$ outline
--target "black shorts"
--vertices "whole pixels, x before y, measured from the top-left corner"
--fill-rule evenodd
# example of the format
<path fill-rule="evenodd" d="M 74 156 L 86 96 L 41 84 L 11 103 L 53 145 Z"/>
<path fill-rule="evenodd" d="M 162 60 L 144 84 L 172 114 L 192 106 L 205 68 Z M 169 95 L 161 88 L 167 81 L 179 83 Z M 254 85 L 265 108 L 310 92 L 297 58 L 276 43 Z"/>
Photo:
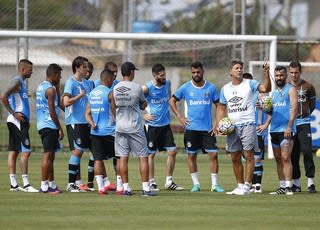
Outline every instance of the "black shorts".
<path fill-rule="evenodd" d="M 283 141 L 284 140 L 285 140 L 284 136 L 284 132 L 272 132 L 271 134 L 270 132 L 272 146 L 276 147 L 280 147 L 280 146 Z M 294 132 L 293 134 L 292 132 L 290 140 L 292 140 L 294 136 Z"/>
<path fill-rule="evenodd" d="M 200 131 L 186 130 L 184 136 L 184 140 L 185 148 L 188 154 L 195 154 L 201 149 L 203 153 L 213 152 L 217 152 L 216 140 L 216 136 L 211 136 L 209 132 L 204 131 Z"/>
<path fill-rule="evenodd" d="M 70 148 L 71 151 L 75 149 L 79 149 L 79 150 L 83 151 L 89 148 L 90 146 L 90 126 L 87 124 L 75 124 L 73 125 L 68 125 L 66 126 L 68 138 L 68 140 Z"/>
<path fill-rule="evenodd" d="M 108 136 L 104 136 L 90 135 L 92 151 L 93 156 L 94 160 L 107 160 L 115 157 L 115 154 L 114 137 L 109 135 Z"/>
<path fill-rule="evenodd" d="M 41 138 L 42 143 L 44 151 L 45 152 L 55 152 L 59 150 L 60 149 L 59 136 L 59 131 L 55 129 L 48 128 L 44 128 L 38 131 L 38 132 Z"/>
<path fill-rule="evenodd" d="M 166 151 L 175 150 L 176 148 L 172 131 L 170 125 L 166 125 L 161 127 L 156 127 L 148 125 L 149 126 L 145 126 L 145 130 L 147 139 L 149 153 L 155 153 L 157 150 L 162 151 Z"/>
<path fill-rule="evenodd" d="M 8 122 L 7 125 L 9 132 L 9 142 L 8 151 L 23 152 L 31 152 L 30 142 L 29 133 L 29 122 L 20 122 L 20 131 L 19 129 L 14 123 L 10 122 Z"/>

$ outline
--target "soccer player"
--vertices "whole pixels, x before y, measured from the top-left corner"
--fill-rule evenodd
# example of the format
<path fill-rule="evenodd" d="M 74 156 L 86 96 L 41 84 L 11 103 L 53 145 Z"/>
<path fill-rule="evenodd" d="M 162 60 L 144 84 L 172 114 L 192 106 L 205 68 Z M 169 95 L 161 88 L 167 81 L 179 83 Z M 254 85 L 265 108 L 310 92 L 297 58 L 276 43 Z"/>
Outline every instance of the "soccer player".
<path fill-rule="evenodd" d="M 39 191 L 30 185 L 28 175 L 28 162 L 31 154 L 29 132 L 30 111 L 29 102 L 25 80 L 31 77 L 33 68 L 33 63 L 26 59 L 20 59 L 18 66 L 18 75 L 13 78 L 1 97 L 1 101 L 8 112 L 7 125 L 9 132 L 9 143 L 8 166 L 10 182 L 10 191 L 39 192 Z M 19 153 L 20 155 L 20 165 L 23 183 L 23 189 L 18 184 L 16 178 L 16 163 Z"/>
<path fill-rule="evenodd" d="M 89 148 L 90 144 L 89 136 L 90 134 L 90 127 L 85 118 L 85 111 L 88 98 L 87 96 L 90 91 L 85 77 L 88 71 L 88 59 L 78 55 L 72 62 L 72 70 L 74 75 L 69 77 L 65 83 L 64 92 L 62 96 L 65 109 L 65 119 L 70 149 L 72 152 L 69 162 L 69 174 L 68 185 L 66 190 L 70 192 L 88 191 L 88 187 L 84 184 L 83 185 L 80 178 L 76 181 L 78 172 L 80 175 L 80 160 L 84 151 Z"/>
<path fill-rule="evenodd" d="M 173 173 L 175 165 L 176 151 L 173 134 L 170 125 L 170 121 L 169 100 L 171 96 L 171 83 L 166 77 L 165 67 L 161 64 L 155 64 L 152 68 L 152 74 L 154 78 L 145 85 L 142 86 L 148 105 L 143 116 L 145 121 L 145 127 L 148 145 L 149 154 L 148 158 L 149 172 L 149 183 L 152 190 L 158 191 L 159 189 L 154 178 L 154 161 L 156 150 L 162 151 L 166 150 L 168 154 L 167 161 L 165 188 L 169 190 L 175 190 L 179 191 L 184 189 L 183 187 L 179 186 L 173 182 Z"/>
<path fill-rule="evenodd" d="M 295 121 L 297 113 L 298 103 L 298 97 L 295 89 L 290 83 L 286 83 L 287 77 L 287 69 L 283 66 L 277 66 L 275 69 L 275 77 L 276 89 L 272 93 L 272 99 L 273 107 L 270 128 L 271 142 L 277 166 L 278 177 L 280 182 L 280 187 L 276 191 L 269 193 L 272 195 L 282 195 L 280 194 L 292 195 L 292 170 L 291 155 L 293 144 L 293 137 L 296 131 Z"/>
<path fill-rule="evenodd" d="M 314 110 L 316 105 L 316 92 L 314 87 L 312 84 L 301 78 L 301 74 L 302 70 L 301 64 L 297 61 L 292 61 L 289 65 L 290 82 L 295 88 L 297 92 L 298 96 L 298 113 L 296 121 L 297 134 L 294 139 L 294 144 L 292 152 L 291 158 L 293 169 L 293 186 L 292 188 L 293 192 L 301 192 L 301 185 L 300 180 L 301 174 L 299 160 L 300 162 L 300 152 L 304 153 L 303 154 L 303 158 L 305 173 L 306 178 L 307 176 L 307 188 L 309 193 L 315 193 L 316 191 L 314 180 L 315 172 L 315 166 L 313 158 L 312 149 L 312 141 L 310 121 L 310 116 Z"/>
<path fill-rule="evenodd" d="M 94 178 L 94 161 L 93 156 L 91 153 L 88 162 L 88 169 L 87 167 L 88 175 L 88 179 L 87 186 L 89 191 L 94 191 L 94 182 L 93 184 Z M 88 65 L 88 71 L 85 77 L 84 77 L 87 81 L 90 92 L 94 89 L 95 85 L 94 81 L 90 79 L 93 73 L 94 69 L 94 67 L 93 65 L 89 60 Z M 77 179 L 80 179 L 80 176 L 78 172 Z"/>
<path fill-rule="evenodd" d="M 114 80 L 114 76 L 112 72 L 106 69 L 101 72 L 100 79 L 101 84 L 94 89 L 89 95 L 89 101 L 87 106 L 85 115 L 87 120 L 91 127 L 91 131 L 90 135 L 93 155 L 94 157 L 94 172 L 96 179 L 98 187 L 98 193 L 101 195 L 105 195 L 110 190 L 115 190 L 114 185 L 109 181 L 103 160 L 107 160 L 115 157 L 114 145 L 115 125 L 115 120 L 113 116 L 111 105 L 110 100 L 111 102 L 112 96 L 111 98 L 112 91 L 111 87 Z M 123 189 L 118 188 L 117 193 L 123 193 Z"/>
<path fill-rule="evenodd" d="M 59 141 L 63 139 L 64 135 L 63 130 L 60 124 L 59 117 L 60 108 L 59 103 L 59 97 L 56 90 L 59 86 L 61 77 L 62 68 L 58 65 L 54 63 L 49 65 L 46 71 L 46 80 L 41 83 L 40 84 L 37 89 L 36 96 L 36 111 L 37 129 L 41 138 L 42 144 L 44 149 L 43 158 L 41 165 L 41 183 L 40 192 L 50 194 L 56 194 L 61 193 L 61 190 L 58 188 L 54 179 L 54 164 L 55 154 L 60 148 L 60 143 Z"/>
<path fill-rule="evenodd" d="M 231 77 L 231 81 L 222 87 L 220 94 L 220 103 L 217 112 L 217 120 L 216 124 L 218 124 L 221 119 L 227 115 L 234 123 L 235 127 L 234 131 L 226 137 L 227 146 L 226 150 L 231 153 L 231 158 L 233 166 L 233 170 L 236 178 L 237 186 L 235 189 L 226 193 L 233 195 L 249 195 L 254 171 L 254 148 L 257 142 L 256 128 L 255 121 L 254 96 L 255 92 L 266 93 L 271 90 L 271 83 L 269 73 L 269 66 L 266 62 L 263 67 L 264 73 L 264 80 L 263 84 L 259 84 L 256 80 L 243 79 L 243 62 L 239 60 L 233 60 L 229 67 L 229 74 Z M 245 160 L 245 169 L 243 169 L 241 158 L 243 153 Z M 218 127 L 216 127 L 216 131 L 218 134 Z"/>
<path fill-rule="evenodd" d="M 147 141 L 142 122 L 142 114 L 141 110 L 145 109 L 147 105 L 143 91 L 141 86 L 133 81 L 137 69 L 133 63 L 129 62 L 126 62 L 121 65 L 121 71 L 123 78 L 114 88 L 113 93 L 114 100 L 112 100 L 116 109 L 116 122 L 115 145 L 115 149 L 116 155 L 120 157 L 120 173 L 123 183 L 124 190 L 122 194 L 125 195 L 133 195 L 128 182 L 128 161 L 130 152 L 139 157 L 139 167 L 142 184 L 142 196 L 153 196 L 158 194 L 151 190 L 149 185 L 148 178 L 149 174 L 148 169 L 148 156 Z"/>
<path fill-rule="evenodd" d="M 255 121 L 257 126 L 256 130 L 258 143 L 254 150 L 254 171 L 251 189 L 250 191 L 256 193 L 262 193 L 262 178 L 264 169 L 263 167 L 263 163 L 265 152 L 265 132 L 267 129 L 270 122 L 271 117 L 271 113 L 266 113 L 258 106 L 262 106 L 259 103 L 259 99 L 265 95 L 263 94 L 259 94 L 257 90 L 254 96 L 255 114 Z M 244 73 L 243 76 L 244 79 L 248 79 L 252 80 L 253 76 L 249 73 Z"/>
<path fill-rule="evenodd" d="M 224 192 L 224 189 L 218 184 L 218 160 L 216 142 L 216 138 L 214 132 L 212 120 L 212 107 L 213 103 L 217 107 L 219 100 L 219 93 L 215 85 L 204 79 L 204 71 L 202 63 L 196 61 L 191 64 L 191 71 L 192 79 L 178 88 L 171 98 L 170 101 L 170 106 L 173 112 L 178 118 L 180 123 L 185 127 L 184 140 L 185 148 L 188 155 L 188 165 L 193 185 L 191 192 L 200 192 L 200 184 L 198 176 L 197 155 L 200 150 L 208 154 L 210 162 L 211 184 L 212 182 L 211 191 L 218 192 Z M 184 115 L 180 113 L 177 107 L 177 102 L 183 100 L 184 100 L 185 109 L 185 113 Z"/>

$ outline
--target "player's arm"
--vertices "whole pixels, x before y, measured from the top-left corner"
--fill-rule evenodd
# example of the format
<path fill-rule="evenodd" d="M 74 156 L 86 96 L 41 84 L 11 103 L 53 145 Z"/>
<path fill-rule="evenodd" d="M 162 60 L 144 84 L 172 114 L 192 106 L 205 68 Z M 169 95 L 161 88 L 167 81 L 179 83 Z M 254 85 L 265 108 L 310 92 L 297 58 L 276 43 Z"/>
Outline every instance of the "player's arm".
<path fill-rule="evenodd" d="M 9 102 L 8 98 L 10 94 L 19 92 L 20 89 L 21 91 L 21 84 L 19 80 L 15 79 L 16 80 L 12 80 L 9 86 L 4 92 L 1 96 L 1 100 L 3 105 L 9 113 L 13 115 L 17 120 L 24 122 L 24 116 L 22 113 L 16 112 L 12 109 L 9 103 Z"/>
<path fill-rule="evenodd" d="M 87 103 L 85 112 L 85 116 L 86 120 L 89 124 L 91 127 L 91 129 L 95 129 L 96 127 L 96 125 L 94 121 L 93 120 L 91 113 L 90 105 L 91 104 Z"/>
<path fill-rule="evenodd" d="M 79 90 L 79 94 L 73 97 L 72 96 L 72 95 L 68 93 L 64 93 L 63 98 L 63 104 L 65 107 L 69 106 L 73 104 L 79 100 L 86 95 L 86 94 L 85 90 L 80 88 Z"/>
<path fill-rule="evenodd" d="M 257 127 L 256 129 L 257 131 L 262 133 L 263 132 L 267 129 L 271 122 L 272 116 L 272 112 L 268 113 L 267 114 L 267 118 L 265 122 L 265 123 L 258 126 Z"/>
<path fill-rule="evenodd" d="M 270 68 L 269 64 L 265 61 L 263 65 L 263 73 L 264 79 L 263 83 L 258 86 L 258 91 L 261 93 L 267 93 L 271 91 L 271 87 L 270 72 L 269 73 L 270 69 Z"/>
<path fill-rule="evenodd" d="M 316 92 L 314 86 L 310 84 L 311 85 L 310 89 L 309 100 L 309 108 L 310 114 L 313 112 L 316 106 Z"/>
<path fill-rule="evenodd" d="M 48 108 L 50 117 L 57 127 L 59 131 L 59 139 L 62 140 L 64 136 L 63 130 L 60 124 L 60 122 L 57 114 L 56 113 L 55 108 L 55 104 L 56 88 L 54 87 L 52 87 L 47 89 L 45 95 L 47 99 L 48 103 Z"/>
<path fill-rule="evenodd" d="M 179 111 L 176 104 L 178 100 L 177 99 L 174 95 L 170 98 L 169 102 L 170 106 L 170 107 L 172 111 L 178 119 L 180 123 L 184 126 L 186 126 L 190 123 L 189 122 Z"/>
<path fill-rule="evenodd" d="M 116 106 L 114 98 L 114 95 L 112 91 L 111 90 L 108 96 L 111 108 L 111 111 L 114 117 L 115 119 L 116 117 Z"/>
<path fill-rule="evenodd" d="M 289 91 L 290 105 L 290 116 L 289 121 L 287 127 L 287 128 L 284 133 L 284 137 L 287 138 L 291 137 L 291 133 L 292 127 L 296 118 L 298 110 L 298 99 L 297 92 L 295 88 L 296 87 L 292 87 Z"/>

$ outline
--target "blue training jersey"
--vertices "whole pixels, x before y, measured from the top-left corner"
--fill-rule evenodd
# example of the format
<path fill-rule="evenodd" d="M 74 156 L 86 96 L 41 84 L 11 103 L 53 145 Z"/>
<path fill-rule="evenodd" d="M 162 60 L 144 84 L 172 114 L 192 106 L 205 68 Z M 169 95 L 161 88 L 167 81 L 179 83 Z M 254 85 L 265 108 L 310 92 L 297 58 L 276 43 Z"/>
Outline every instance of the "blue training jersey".
<path fill-rule="evenodd" d="M 18 93 L 13 93 L 8 96 L 8 101 L 10 106 L 14 112 L 19 112 L 23 114 L 28 121 L 30 120 L 30 109 L 29 102 L 26 85 L 22 78 L 20 76 L 16 76 L 12 79 L 13 81 L 18 80 L 20 83 L 21 88 Z M 10 113 L 9 116 L 11 115 L 12 116 Z"/>
<path fill-rule="evenodd" d="M 58 128 L 52 119 L 49 112 L 48 101 L 46 97 L 46 91 L 50 88 L 54 87 L 50 82 L 46 81 L 43 81 L 38 87 L 36 93 L 36 114 L 37 126 L 37 130 L 40 130 L 44 128 L 58 129 Z M 54 100 L 55 111 L 57 115 L 59 114 L 60 110 L 58 103 L 58 97 L 56 93 Z"/>
<path fill-rule="evenodd" d="M 198 87 L 193 84 L 192 81 L 189 81 L 180 86 L 174 94 L 174 97 L 178 100 L 184 99 L 185 109 L 185 116 L 189 121 L 189 125 L 185 126 L 187 130 L 202 131 L 208 131 L 212 129 L 212 104 L 219 102 L 219 94 L 217 90 L 215 85 L 207 81 L 205 83 L 202 87 Z"/>
<path fill-rule="evenodd" d="M 74 97 L 80 94 L 80 89 L 85 90 L 86 94 L 86 95 L 78 100 L 73 104 L 69 106 L 65 107 L 65 123 L 66 125 L 75 124 L 87 124 L 84 113 L 85 111 L 88 100 L 87 96 L 90 92 L 90 87 L 86 80 L 82 78 L 82 81 L 78 81 L 72 76 L 67 79 L 64 89 L 64 94 L 68 94 L 71 96 L 69 97 Z"/>
<path fill-rule="evenodd" d="M 166 80 L 165 84 L 159 87 L 159 86 L 154 86 L 153 81 L 149 81 L 146 85 L 148 89 L 148 93 L 146 95 L 145 94 L 148 105 L 146 109 L 146 112 L 154 117 L 154 120 L 149 121 L 145 121 L 145 124 L 157 127 L 159 127 L 167 125 L 170 123 L 170 118 L 169 101 L 171 94 L 170 85 L 170 81 Z"/>
<path fill-rule="evenodd" d="M 109 93 L 113 91 L 112 90 L 106 86 L 100 85 L 99 85 L 90 92 L 89 97 L 89 101 L 91 113 L 93 120 L 97 126 L 96 129 L 91 129 L 91 134 L 94 135 L 100 136 L 113 135 L 114 137 L 115 131 L 115 120 L 112 114 L 111 107 L 108 97 Z"/>
<path fill-rule="evenodd" d="M 287 83 L 282 89 L 277 89 L 272 92 L 272 105 L 273 103 L 272 117 L 270 127 L 270 132 L 283 132 L 286 130 L 290 117 L 290 103 L 289 90 L 293 87 L 291 84 Z M 291 132 L 296 132 L 296 128 L 295 121 L 291 129 L 293 131 Z"/>

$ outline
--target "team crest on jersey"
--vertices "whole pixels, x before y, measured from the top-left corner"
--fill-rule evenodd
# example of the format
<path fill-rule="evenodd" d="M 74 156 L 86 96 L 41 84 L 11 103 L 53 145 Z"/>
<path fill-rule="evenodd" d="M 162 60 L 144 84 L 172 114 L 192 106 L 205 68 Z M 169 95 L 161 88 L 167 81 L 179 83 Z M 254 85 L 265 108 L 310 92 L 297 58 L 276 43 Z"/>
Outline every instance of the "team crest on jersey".
<path fill-rule="evenodd" d="M 79 145 L 81 144 L 81 139 L 79 138 L 76 139 L 76 144 Z"/>
<path fill-rule="evenodd" d="M 130 91 L 131 89 L 127 87 L 123 86 L 120 87 L 115 90 L 119 92 L 121 93 L 124 93 Z"/>
<path fill-rule="evenodd" d="M 91 95 L 98 96 L 102 94 L 104 93 L 100 90 L 96 90 L 91 92 L 93 94 Z"/>
<path fill-rule="evenodd" d="M 192 147 L 192 145 L 190 141 L 189 140 L 186 144 L 188 148 Z"/>
<path fill-rule="evenodd" d="M 228 101 L 231 103 L 238 103 L 242 100 L 244 99 L 241 97 L 235 96 L 233 97 Z"/>
<path fill-rule="evenodd" d="M 210 95 L 210 93 L 209 92 L 205 92 L 204 95 L 204 97 L 209 97 Z"/>
<path fill-rule="evenodd" d="M 154 146 L 153 142 L 151 140 L 148 144 L 148 147 L 151 148 Z"/>

